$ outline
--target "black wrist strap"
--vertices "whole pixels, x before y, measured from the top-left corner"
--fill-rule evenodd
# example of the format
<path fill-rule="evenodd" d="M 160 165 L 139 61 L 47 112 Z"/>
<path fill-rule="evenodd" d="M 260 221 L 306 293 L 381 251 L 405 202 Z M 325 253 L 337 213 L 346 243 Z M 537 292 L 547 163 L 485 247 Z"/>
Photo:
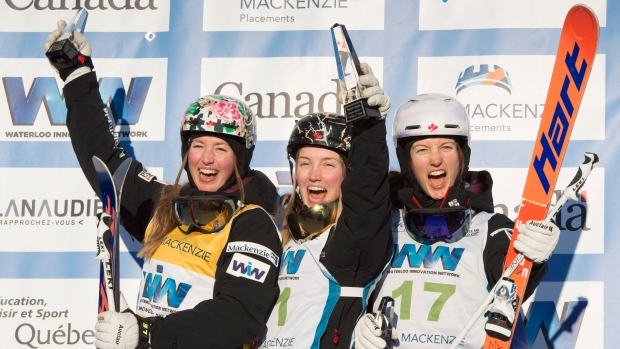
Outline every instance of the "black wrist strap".
<path fill-rule="evenodd" d="M 139 330 L 139 340 L 138 345 L 136 349 L 150 349 L 151 347 L 150 342 L 151 326 L 153 322 L 158 318 L 154 317 L 144 318 L 137 316 L 138 320 Z"/>
<path fill-rule="evenodd" d="M 64 69 L 59 70 L 59 74 L 62 80 L 65 81 L 71 73 L 72 73 L 77 69 L 84 66 L 89 67 L 92 71 L 94 68 L 91 57 L 90 56 L 86 56 L 79 53 L 77 57 L 76 58 L 76 65 L 72 67 Z"/>
<path fill-rule="evenodd" d="M 129 309 L 128 309 L 123 312 L 128 312 L 132 314 L 136 317 L 138 324 L 138 336 L 139 340 L 136 349 L 151 349 L 150 338 L 151 330 L 151 326 L 159 317 L 151 317 L 145 318 L 141 316 L 137 315 Z"/>

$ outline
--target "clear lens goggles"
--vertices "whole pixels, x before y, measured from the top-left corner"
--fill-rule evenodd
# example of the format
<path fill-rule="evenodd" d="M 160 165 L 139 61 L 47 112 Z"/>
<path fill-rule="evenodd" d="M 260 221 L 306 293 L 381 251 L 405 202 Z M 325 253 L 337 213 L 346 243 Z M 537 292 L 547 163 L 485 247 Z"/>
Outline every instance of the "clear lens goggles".
<path fill-rule="evenodd" d="M 292 213 L 287 216 L 287 220 L 289 229 L 296 240 L 303 240 L 312 234 L 319 232 L 335 222 L 337 213 L 337 206 L 336 202 L 330 202 L 332 203 L 323 204 L 299 210 Z"/>
<path fill-rule="evenodd" d="M 216 195 L 212 196 L 178 198 L 173 200 L 172 203 L 174 213 L 181 231 L 188 234 L 194 231 L 199 231 L 205 233 L 214 233 L 220 231 L 229 221 L 233 215 L 235 210 L 234 201 L 226 196 L 219 196 Z"/>
<path fill-rule="evenodd" d="M 441 241 L 451 243 L 459 240 L 467 234 L 471 223 L 471 212 L 468 208 L 460 206 L 460 207 L 433 209 L 416 209 L 408 211 L 405 215 L 405 226 L 410 235 L 418 242 L 428 245 Z"/>

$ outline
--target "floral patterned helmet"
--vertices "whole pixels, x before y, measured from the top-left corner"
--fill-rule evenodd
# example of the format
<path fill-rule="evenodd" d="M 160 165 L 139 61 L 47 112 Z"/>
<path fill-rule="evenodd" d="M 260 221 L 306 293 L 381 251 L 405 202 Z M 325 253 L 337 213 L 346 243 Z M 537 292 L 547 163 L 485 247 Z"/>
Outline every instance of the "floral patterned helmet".
<path fill-rule="evenodd" d="M 180 132 L 182 144 L 182 151 L 184 154 L 189 146 L 190 137 L 199 134 L 209 135 L 210 134 L 223 135 L 237 137 L 242 144 L 244 144 L 246 149 L 252 149 L 256 143 L 256 119 L 250 108 L 244 103 L 236 98 L 220 95 L 208 95 L 199 98 L 189 105 L 183 119 Z"/>
<path fill-rule="evenodd" d="M 337 152 L 347 157 L 351 139 L 351 129 L 346 124 L 344 116 L 332 113 L 313 113 L 305 116 L 298 121 L 292 131 L 289 140 L 287 148 L 287 153 L 288 157 L 294 159 L 299 148 L 309 145 L 319 146 L 324 147 Z"/>

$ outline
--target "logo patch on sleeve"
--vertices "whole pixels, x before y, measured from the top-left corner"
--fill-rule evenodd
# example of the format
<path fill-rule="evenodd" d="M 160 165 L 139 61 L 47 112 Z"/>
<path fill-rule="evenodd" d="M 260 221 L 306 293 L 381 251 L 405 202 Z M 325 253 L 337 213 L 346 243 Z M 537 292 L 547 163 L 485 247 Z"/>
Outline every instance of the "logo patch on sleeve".
<path fill-rule="evenodd" d="M 272 251 L 268 248 L 262 245 L 256 243 L 244 241 L 237 241 L 233 242 L 229 242 L 225 251 L 230 253 L 237 252 L 249 253 L 257 255 L 262 257 L 268 260 L 277 267 L 279 264 L 279 256 Z"/>
<path fill-rule="evenodd" d="M 149 172 L 145 169 L 137 175 L 139 176 L 139 177 L 148 182 L 150 182 L 155 176 Z"/>
<path fill-rule="evenodd" d="M 271 268 L 268 264 L 247 256 L 240 253 L 234 253 L 232 259 L 227 269 L 227 273 L 234 276 L 247 278 L 256 281 L 264 283 L 268 272 Z"/>

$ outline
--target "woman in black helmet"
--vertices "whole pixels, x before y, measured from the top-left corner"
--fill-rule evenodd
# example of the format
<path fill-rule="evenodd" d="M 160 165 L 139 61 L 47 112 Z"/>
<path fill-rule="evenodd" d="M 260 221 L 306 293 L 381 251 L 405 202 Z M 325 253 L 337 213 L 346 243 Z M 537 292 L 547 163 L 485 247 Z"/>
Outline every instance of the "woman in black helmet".
<path fill-rule="evenodd" d="M 279 280 L 280 296 L 268 320 L 266 334 L 260 348 L 350 348 L 354 324 L 366 308 L 366 300 L 376 280 L 388 262 L 392 252 L 389 216 L 389 190 L 387 181 L 388 153 L 386 141 L 385 116 L 389 109 L 389 101 L 367 65 L 361 64 L 366 74 L 361 76 L 360 82 L 367 87 L 364 91 L 370 105 L 378 106 L 382 116 L 381 120 L 374 119 L 348 126 L 343 116 L 331 113 L 314 113 L 301 118 L 293 128 L 287 148 L 287 156 L 291 162 L 294 192 L 285 200 L 283 239 L 284 251 L 281 263 Z"/>
<path fill-rule="evenodd" d="M 188 107 L 181 126 L 182 165 L 173 185 L 156 180 L 137 160 L 131 163 L 123 189 L 120 212 L 124 229 L 145 245 L 138 255 L 145 259 L 136 315 L 130 311 L 118 312 L 110 311 L 99 314 L 95 337 L 97 348 L 240 348 L 253 341 L 261 331 L 271 308 L 278 295 L 277 274 L 282 249 L 279 234 L 270 214 L 275 212 L 277 194 L 274 186 L 263 174 L 249 167 L 256 140 L 256 120 L 251 110 L 241 101 L 227 96 L 211 95 L 194 100 Z M 67 125 L 78 161 L 95 192 L 99 193 L 99 186 L 91 160 L 94 155 L 103 159 L 112 173 L 127 156 L 110 130 L 112 123 L 101 100 L 96 76 L 89 58 L 90 49 L 87 41 L 77 30 L 74 34 L 74 44 L 86 59 L 76 68 L 69 68 L 59 72 L 65 82 L 64 95 L 68 110 Z M 45 50 L 57 40 L 64 25 L 64 20 L 46 41 Z M 188 183 L 178 184 L 183 170 L 187 171 Z"/>

